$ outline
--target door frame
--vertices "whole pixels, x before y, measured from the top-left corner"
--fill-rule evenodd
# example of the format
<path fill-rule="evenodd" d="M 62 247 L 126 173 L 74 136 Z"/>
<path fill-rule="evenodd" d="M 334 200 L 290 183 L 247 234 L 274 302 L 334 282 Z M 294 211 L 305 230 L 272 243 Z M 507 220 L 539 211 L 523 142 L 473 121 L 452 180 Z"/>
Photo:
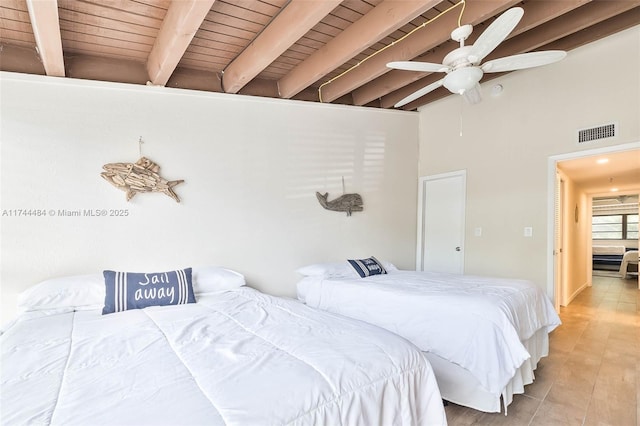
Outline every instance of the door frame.
<path fill-rule="evenodd" d="M 564 249 L 565 241 L 565 218 L 564 211 L 566 203 L 564 198 L 566 189 L 566 180 L 564 174 L 556 168 L 556 180 L 554 201 L 555 205 L 554 210 L 554 226 L 558 227 L 554 235 L 553 249 L 554 255 L 554 280 L 556 284 L 554 287 L 554 306 L 557 312 L 564 301 L 563 290 L 565 286 L 566 268 L 566 254 Z"/>
<path fill-rule="evenodd" d="M 461 243 L 462 251 L 461 256 L 461 269 L 460 273 L 464 273 L 465 240 L 466 222 L 466 170 L 460 170 L 456 171 L 432 175 L 419 177 L 418 196 L 417 223 L 416 270 L 421 271 L 423 267 L 424 227 L 424 200 L 425 186 L 426 182 L 433 180 L 437 180 L 455 177 L 463 177 L 462 188 L 463 192 L 462 203 L 462 208 L 463 212 L 462 219 L 462 229 L 461 231 L 463 239 Z"/>
<path fill-rule="evenodd" d="M 557 163 L 562 161 L 616 152 L 640 149 L 640 142 L 622 144 L 573 152 L 548 157 L 547 190 L 547 277 L 547 286 L 546 290 L 547 294 L 552 299 L 557 312 L 559 309 L 559 301 L 557 295 L 562 290 L 556 282 L 556 276 L 554 252 L 557 233 L 560 231 L 556 229 L 555 219 L 556 197 L 556 177 Z M 571 208 L 565 205 L 564 209 Z M 567 212 L 560 212 L 561 215 Z M 566 261 L 564 266 L 566 269 Z"/>

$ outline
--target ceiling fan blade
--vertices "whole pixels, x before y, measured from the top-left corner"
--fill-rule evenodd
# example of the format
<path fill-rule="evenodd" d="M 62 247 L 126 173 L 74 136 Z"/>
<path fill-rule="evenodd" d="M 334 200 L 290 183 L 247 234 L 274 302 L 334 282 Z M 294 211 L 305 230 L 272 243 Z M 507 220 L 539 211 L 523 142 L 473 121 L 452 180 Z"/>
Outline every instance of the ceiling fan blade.
<path fill-rule="evenodd" d="M 475 64 L 479 63 L 490 53 L 510 34 L 520 21 L 524 13 L 523 9 L 519 7 L 514 7 L 506 11 L 497 18 L 478 38 L 473 45 L 469 57 L 469 61 Z"/>
<path fill-rule="evenodd" d="M 394 107 L 397 108 L 409 103 L 421 97 L 438 88 L 442 86 L 444 78 L 426 86 L 423 88 L 418 90 L 412 94 L 404 98 L 395 104 Z"/>
<path fill-rule="evenodd" d="M 414 71 L 429 72 L 445 72 L 450 68 L 445 65 L 426 62 L 412 61 L 396 61 L 387 63 L 387 67 L 402 70 Z"/>
<path fill-rule="evenodd" d="M 532 52 L 504 57 L 489 61 L 481 66 L 482 70 L 489 73 L 510 71 L 535 67 L 545 65 L 559 61 L 566 57 L 566 51 L 550 50 L 546 51 Z"/>
<path fill-rule="evenodd" d="M 468 103 L 472 105 L 480 103 L 482 99 L 481 90 L 480 85 L 477 83 L 474 87 L 465 91 L 462 95 Z"/>

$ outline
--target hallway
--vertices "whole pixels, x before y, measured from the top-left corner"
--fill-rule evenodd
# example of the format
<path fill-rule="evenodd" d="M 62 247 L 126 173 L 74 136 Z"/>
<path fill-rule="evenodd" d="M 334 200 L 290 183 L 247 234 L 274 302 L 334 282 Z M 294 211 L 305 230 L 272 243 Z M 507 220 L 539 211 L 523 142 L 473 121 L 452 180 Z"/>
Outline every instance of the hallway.
<path fill-rule="evenodd" d="M 640 421 L 640 295 L 637 278 L 629 279 L 601 276 L 593 276 L 593 286 L 585 289 L 566 307 L 561 308 L 560 316 L 563 322 L 550 336 L 550 355 L 539 362 L 534 383 L 525 387 L 525 395 L 515 395 L 513 403 L 508 407 L 508 416 L 496 413 L 490 414 L 451 404 L 446 409 L 449 425 L 519 425 L 553 426 L 592 425 L 637 426 Z"/>

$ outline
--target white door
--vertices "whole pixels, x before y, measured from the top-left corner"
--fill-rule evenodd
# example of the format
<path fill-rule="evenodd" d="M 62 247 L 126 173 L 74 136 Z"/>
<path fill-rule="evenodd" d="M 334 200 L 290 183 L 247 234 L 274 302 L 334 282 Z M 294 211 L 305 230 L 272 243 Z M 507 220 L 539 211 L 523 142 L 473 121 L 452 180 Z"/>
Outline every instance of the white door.
<path fill-rule="evenodd" d="M 462 274 L 464 270 L 464 241 L 465 219 L 466 170 L 420 178 L 419 185 L 418 224 L 418 237 L 416 269 L 424 271 L 444 272 Z"/>

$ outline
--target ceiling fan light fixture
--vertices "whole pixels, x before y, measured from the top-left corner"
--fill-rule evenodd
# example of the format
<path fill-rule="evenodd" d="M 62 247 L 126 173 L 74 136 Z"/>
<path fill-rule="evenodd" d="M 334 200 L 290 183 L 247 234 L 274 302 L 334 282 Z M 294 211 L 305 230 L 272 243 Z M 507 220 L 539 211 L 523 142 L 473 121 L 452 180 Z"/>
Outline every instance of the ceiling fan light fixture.
<path fill-rule="evenodd" d="M 452 93 L 462 94 L 466 91 L 474 87 L 479 82 L 483 75 L 483 71 L 478 67 L 462 67 L 464 68 L 459 68 L 446 75 L 443 81 L 443 85 Z"/>
<path fill-rule="evenodd" d="M 553 50 L 530 52 L 497 58 L 481 64 L 484 59 L 499 46 L 517 26 L 524 14 L 524 9 L 520 7 L 514 7 L 507 10 L 494 20 L 471 45 L 465 45 L 465 41 L 469 36 L 474 28 L 470 25 L 464 25 L 452 30 L 451 39 L 459 43 L 460 47 L 454 49 L 445 55 L 442 61 L 442 66 L 431 62 L 407 61 L 392 62 L 387 65 L 391 68 L 425 72 L 446 72 L 446 77 L 422 88 L 397 103 L 396 107 L 404 105 L 442 86 L 446 87 L 450 92 L 461 95 L 471 104 L 480 102 L 481 96 L 479 82 L 485 73 L 507 72 L 546 65 L 559 61 L 567 55 L 565 51 Z M 498 85 L 492 91 L 492 96 L 497 96 L 502 86 Z"/>
<path fill-rule="evenodd" d="M 482 98 L 481 94 L 480 87 L 481 86 L 477 85 L 473 88 L 465 91 L 462 95 L 467 102 L 471 105 L 475 105 L 481 102 Z"/>

